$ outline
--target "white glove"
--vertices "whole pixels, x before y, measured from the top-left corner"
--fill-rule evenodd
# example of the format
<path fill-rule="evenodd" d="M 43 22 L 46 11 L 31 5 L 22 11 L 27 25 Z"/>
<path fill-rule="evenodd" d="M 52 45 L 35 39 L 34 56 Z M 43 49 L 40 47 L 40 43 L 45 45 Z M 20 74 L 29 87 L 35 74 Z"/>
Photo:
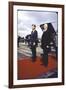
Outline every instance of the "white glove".
<path fill-rule="evenodd" d="M 49 46 L 45 46 L 48 48 L 49 48 Z"/>
<path fill-rule="evenodd" d="M 32 44 L 35 45 L 35 42 Z"/>

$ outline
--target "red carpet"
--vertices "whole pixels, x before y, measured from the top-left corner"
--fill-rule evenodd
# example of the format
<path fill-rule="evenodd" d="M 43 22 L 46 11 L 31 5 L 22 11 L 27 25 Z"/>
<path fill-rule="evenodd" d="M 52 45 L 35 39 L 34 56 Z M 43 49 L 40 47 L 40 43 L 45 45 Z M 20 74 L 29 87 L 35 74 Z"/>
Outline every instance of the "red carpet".
<path fill-rule="evenodd" d="M 19 81 L 21 79 L 31 79 L 36 78 L 42 74 L 46 73 L 47 72 L 56 68 L 57 68 L 57 63 L 55 58 L 50 56 L 49 55 L 48 63 L 48 67 L 43 66 L 42 64 L 41 66 L 41 58 L 39 57 L 37 57 L 36 62 L 32 62 L 32 60 L 30 60 L 31 58 L 26 57 L 19 60 L 18 61 L 18 77 Z"/>

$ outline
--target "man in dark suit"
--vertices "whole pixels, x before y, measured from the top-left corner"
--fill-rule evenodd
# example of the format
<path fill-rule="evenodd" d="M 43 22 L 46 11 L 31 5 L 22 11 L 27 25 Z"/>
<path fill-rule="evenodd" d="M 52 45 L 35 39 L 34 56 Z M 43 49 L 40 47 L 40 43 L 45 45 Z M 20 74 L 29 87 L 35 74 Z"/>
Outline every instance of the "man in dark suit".
<path fill-rule="evenodd" d="M 43 34 L 41 40 L 41 47 L 43 50 L 42 62 L 44 66 L 48 66 L 48 53 L 50 50 L 50 48 L 51 36 L 50 30 L 48 28 L 48 24 L 44 24 Z"/>
<path fill-rule="evenodd" d="M 30 43 L 32 54 L 32 58 L 34 62 L 36 59 L 36 50 L 38 37 L 36 29 L 36 25 L 34 24 L 32 24 L 32 30 L 30 39 Z"/>

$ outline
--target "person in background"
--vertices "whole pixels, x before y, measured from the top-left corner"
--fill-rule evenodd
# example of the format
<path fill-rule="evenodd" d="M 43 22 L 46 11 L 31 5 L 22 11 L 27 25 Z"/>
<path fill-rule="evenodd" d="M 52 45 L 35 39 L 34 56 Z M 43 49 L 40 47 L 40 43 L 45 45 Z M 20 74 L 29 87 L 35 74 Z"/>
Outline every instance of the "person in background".
<path fill-rule="evenodd" d="M 18 36 L 17 43 L 17 44 L 19 48 L 20 36 Z"/>
<path fill-rule="evenodd" d="M 32 30 L 30 40 L 30 45 L 32 53 L 32 60 L 35 61 L 36 59 L 36 49 L 37 45 L 38 35 L 36 29 L 36 25 L 34 24 L 32 24 Z"/>

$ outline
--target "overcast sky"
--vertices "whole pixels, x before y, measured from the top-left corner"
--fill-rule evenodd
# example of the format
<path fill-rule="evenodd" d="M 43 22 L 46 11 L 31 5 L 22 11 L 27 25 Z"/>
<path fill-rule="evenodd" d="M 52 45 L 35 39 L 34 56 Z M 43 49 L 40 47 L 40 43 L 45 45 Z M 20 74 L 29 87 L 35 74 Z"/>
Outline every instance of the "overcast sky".
<path fill-rule="evenodd" d="M 36 26 L 36 30 L 38 31 L 38 37 L 41 38 L 42 32 L 41 28 L 38 26 L 41 24 L 47 23 L 51 22 L 52 23 L 55 30 L 56 32 L 57 28 L 57 13 L 56 12 L 52 12 L 40 11 L 29 11 L 25 10 L 27 11 L 21 10 L 19 11 L 18 12 L 18 35 L 22 36 L 20 37 L 25 37 L 26 35 L 31 34 L 32 26 L 31 28 L 32 24 L 36 24 L 37 28 Z"/>

